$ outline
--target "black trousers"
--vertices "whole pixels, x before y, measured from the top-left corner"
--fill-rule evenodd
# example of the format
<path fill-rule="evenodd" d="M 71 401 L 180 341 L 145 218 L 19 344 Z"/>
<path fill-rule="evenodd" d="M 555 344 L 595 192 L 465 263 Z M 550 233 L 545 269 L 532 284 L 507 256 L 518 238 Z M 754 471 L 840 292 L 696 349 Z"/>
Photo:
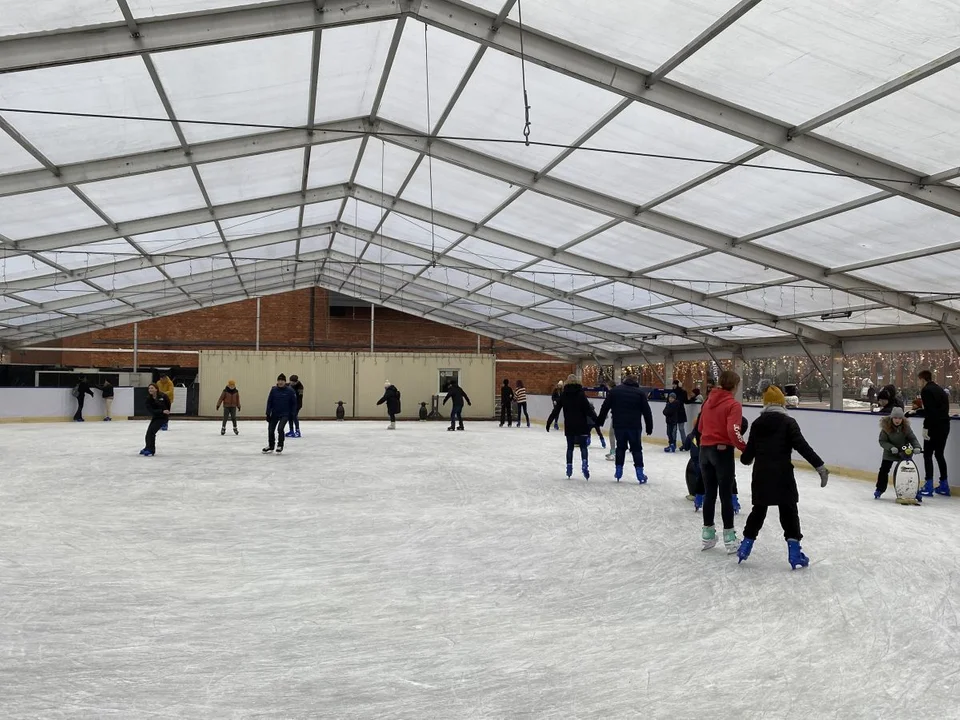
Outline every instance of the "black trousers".
<path fill-rule="evenodd" d="M 284 447 L 284 431 L 288 418 L 285 416 L 271 416 L 268 420 L 268 448 Z"/>
<path fill-rule="evenodd" d="M 517 403 L 517 414 L 518 426 L 520 426 L 522 416 L 525 414 L 528 426 L 530 423 L 530 418 L 527 409 L 527 402 Z"/>
<path fill-rule="evenodd" d="M 456 426 L 457 421 L 459 421 L 459 426 L 463 428 L 463 420 L 462 415 L 463 407 L 461 404 L 460 406 L 454 405 L 451 412 L 451 422 L 450 427 L 453 428 Z"/>
<path fill-rule="evenodd" d="M 786 540 L 793 539 L 801 541 L 802 537 L 797 503 L 782 503 L 778 506 L 781 526 Z M 748 518 L 743 534 L 745 538 L 756 539 L 765 521 L 769 505 L 754 505 Z"/>
<path fill-rule="evenodd" d="M 566 457 L 566 462 L 569 466 L 573 461 L 573 450 L 575 446 L 579 446 L 582 461 L 588 461 L 588 451 L 587 442 L 588 436 L 584 435 L 580 436 L 568 436 L 565 437 L 567 442 Z"/>
<path fill-rule="evenodd" d="M 233 428 L 237 429 L 237 408 L 233 407 L 223 406 L 223 416 L 222 427 L 225 428 L 228 420 L 232 421 Z"/>
<path fill-rule="evenodd" d="M 876 490 L 882 493 L 885 492 L 888 486 L 890 471 L 895 462 L 895 461 L 884 458 L 879 469 L 876 486 Z"/>
<path fill-rule="evenodd" d="M 162 417 L 154 417 L 149 422 L 145 437 L 145 449 L 155 453 L 156 451 L 156 437 L 159 430 L 166 424 L 168 420 L 167 416 Z"/>
<path fill-rule="evenodd" d="M 948 472 L 944 452 L 950 429 L 949 420 L 927 428 L 929 439 L 925 440 L 923 449 L 924 461 L 925 479 L 933 479 L 933 458 L 936 457 L 940 480 L 948 478 Z"/>
<path fill-rule="evenodd" d="M 76 413 L 75 412 L 74 419 L 77 420 L 82 419 L 83 410 L 85 401 L 85 394 L 82 393 L 76 398 L 78 406 Z"/>
<path fill-rule="evenodd" d="M 395 423 L 396 421 L 396 413 L 388 411 L 388 413 L 389 419 L 391 423 Z"/>
<path fill-rule="evenodd" d="M 733 487 L 735 480 L 735 465 L 734 450 L 732 446 L 726 446 L 722 451 L 716 446 L 706 446 L 700 448 L 700 457 L 701 475 L 704 483 L 703 526 L 710 527 L 714 526 L 716 503 L 719 494 L 723 529 L 730 529 L 734 528 Z"/>
<path fill-rule="evenodd" d="M 512 425 L 512 415 L 511 402 L 502 403 L 501 409 L 500 420 L 500 425 L 502 426 L 505 424 Z"/>
<path fill-rule="evenodd" d="M 618 428 L 613 429 L 615 440 L 615 465 L 620 466 L 624 465 L 628 448 L 631 452 L 635 467 L 644 467 L 643 454 L 641 440 L 641 432 L 639 428 L 632 429 Z"/>
<path fill-rule="evenodd" d="M 676 446 L 677 431 L 678 427 L 677 423 L 667 422 L 667 436 L 669 445 Z"/>

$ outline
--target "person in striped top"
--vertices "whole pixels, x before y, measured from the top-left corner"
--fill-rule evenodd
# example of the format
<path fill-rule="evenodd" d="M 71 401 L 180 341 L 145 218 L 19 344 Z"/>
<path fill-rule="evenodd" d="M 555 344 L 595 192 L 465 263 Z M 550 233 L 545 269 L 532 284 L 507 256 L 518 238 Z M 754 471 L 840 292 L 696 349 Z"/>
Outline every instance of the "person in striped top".
<path fill-rule="evenodd" d="M 527 395 L 524 384 L 522 380 L 517 380 L 514 395 L 517 406 L 517 416 L 518 420 L 517 427 L 521 427 L 521 418 L 524 414 L 526 418 L 527 427 L 530 427 L 530 420 L 527 408 Z"/>

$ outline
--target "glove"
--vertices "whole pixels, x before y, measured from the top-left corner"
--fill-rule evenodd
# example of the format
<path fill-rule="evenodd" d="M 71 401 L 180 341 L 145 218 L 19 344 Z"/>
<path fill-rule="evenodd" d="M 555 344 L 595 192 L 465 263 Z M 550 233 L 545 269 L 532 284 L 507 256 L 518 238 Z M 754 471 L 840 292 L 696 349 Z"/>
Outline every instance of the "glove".
<path fill-rule="evenodd" d="M 929 436 L 929 432 L 927 428 L 922 429 L 922 436 L 925 441 L 929 441 L 930 437 Z"/>
<path fill-rule="evenodd" d="M 821 488 L 826 487 L 829 479 L 829 471 L 825 466 L 821 466 L 815 469 L 820 477 L 821 481 Z"/>
<path fill-rule="evenodd" d="M 646 431 L 646 435 L 649 436 L 651 436 L 653 431 L 652 432 L 652 428 L 648 428 Z"/>

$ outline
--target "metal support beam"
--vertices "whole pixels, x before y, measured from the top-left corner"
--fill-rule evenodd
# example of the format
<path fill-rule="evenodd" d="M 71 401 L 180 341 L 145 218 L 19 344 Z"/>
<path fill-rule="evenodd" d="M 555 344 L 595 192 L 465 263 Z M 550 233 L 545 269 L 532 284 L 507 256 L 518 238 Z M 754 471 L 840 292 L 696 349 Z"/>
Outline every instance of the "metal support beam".
<path fill-rule="evenodd" d="M 939 325 L 941 329 L 957 356 L 960 356 L 960 344 L 951 329 L 945 323 L 940 323 Z"/>
<path fill-rule="evenodd" d="M 817 358 L 810 350 L 807 344 L 802 338 L 798 337 L 797 339 L 803 350 L 823 380 L 826 384 L 828 388 L 831 386 L 831 377 L 827 374 Z"/>
<path fill-rule="evenodd" d="M 842 348 L 834 348 L 831 352 L 831 365 L 830 406 L 833 411 L 844 411 L 843 392 L 844 356 Z"/>

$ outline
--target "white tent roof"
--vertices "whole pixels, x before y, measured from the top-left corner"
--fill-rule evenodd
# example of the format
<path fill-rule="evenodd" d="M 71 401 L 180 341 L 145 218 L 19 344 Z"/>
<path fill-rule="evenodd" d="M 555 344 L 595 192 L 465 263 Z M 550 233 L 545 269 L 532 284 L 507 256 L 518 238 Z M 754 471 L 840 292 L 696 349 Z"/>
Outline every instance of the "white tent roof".
<path fill-rule="evenodd" d="M 561 356 L 621 356 L 797 342 L 829 347 L 865 334 L 886 334 L 903 343 L 913 333 L 937 331 L 951 340 L 960 323 L 960 136 L 955 131 L 960 115 L 960 17 L 952 0 L 874 2 L 870 0 L 647 0 L 366 0 L 345 5 L 314 0 L 259 3 L 237 0 L 0 0 L 0 344 L 24 345 L 107 326 L 314 285 Z M 530 145 L 524 144 L 524 86 L 529 103 Z"/>

